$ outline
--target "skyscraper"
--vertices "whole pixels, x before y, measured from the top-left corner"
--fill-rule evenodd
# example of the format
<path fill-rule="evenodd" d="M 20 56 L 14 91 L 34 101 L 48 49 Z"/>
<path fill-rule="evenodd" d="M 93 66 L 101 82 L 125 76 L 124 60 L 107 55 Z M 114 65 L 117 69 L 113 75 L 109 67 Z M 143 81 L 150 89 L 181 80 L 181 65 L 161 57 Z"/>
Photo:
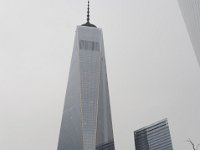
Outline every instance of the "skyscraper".
<path fill-rule="evenodd" d="M 108 85 L 107 79 L 106 64 L 105 60 L 103 39 L 102 30 L 94 25 L 90 23 L 89 4 L 89 0 L 88 2 L 87 23 L 77 27 L 71 64 L 69 75 L 68 84 L 66 95 L 65 102 L 58 146 L 58 150 L 114 150 L 114 142 L 112 125 Z"/>
<path fill-rule="evenodd" d="M 167 119 L 165 119 L 163 120 L 146 127 L 140 129 L 134 132 L 135 140 L 135 142 L 136 150 L 173 150 L 172 145 L 170 133 L 168 125 Z"/>
<path fill-rule="evenodd" d="M 183 17 L 188 31 L 193 47 L 194 50 L 196 54 L 199 64 L 200 66 L 200 0 L 178 0 L 178 1 L 182 14 Z"/>

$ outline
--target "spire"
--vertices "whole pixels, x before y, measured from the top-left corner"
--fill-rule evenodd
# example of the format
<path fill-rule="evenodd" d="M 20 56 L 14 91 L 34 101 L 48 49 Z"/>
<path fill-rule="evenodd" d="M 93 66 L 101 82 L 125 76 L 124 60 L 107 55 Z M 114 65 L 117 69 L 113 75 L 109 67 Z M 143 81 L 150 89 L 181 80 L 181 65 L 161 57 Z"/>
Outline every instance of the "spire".
<path fill-rule="evenodd" d="M 90 20 L 90 1 L 88 0 L 88 4 L 87 13 L 87 21 L 89 24 Z"/>
<path fill-rule="evenodd" d="M 97 27 L 96 26 L 90 23 L 90 1 L 88 0 L 87 14 L 87 22 L 81 26 L 93 27 Z"/>

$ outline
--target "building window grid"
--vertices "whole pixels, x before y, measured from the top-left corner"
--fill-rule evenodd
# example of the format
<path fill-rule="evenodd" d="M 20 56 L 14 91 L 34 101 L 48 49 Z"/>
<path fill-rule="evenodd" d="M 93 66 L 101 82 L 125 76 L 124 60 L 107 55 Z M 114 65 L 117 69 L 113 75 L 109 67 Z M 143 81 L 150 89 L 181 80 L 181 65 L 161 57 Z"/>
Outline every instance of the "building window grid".
<path fill-rule="evenodd" d="M 172 147 L 171 138 L 169 130 L 168 123 L 166 122 L 162 122 L 155 125 L 142 130 L 138 132 L 135 132 L 135 139 L 138 150 L 143 150 L 147 148 L 151 150 L 170 150 L 174 149 Z"/>
<path fill-rule="evenodd" d="M 95 52 L 87 52 L 81 53 L 80 51 L 80 65 L 83 65 L 79 68 L 81 68 L 80 72 L 81 74 L 81 91 L 82 103 L 83 123 L 83 132 L 84 148 L 88 150 L 92 149 L 95 145 L 96 141 L 95 142 L 96 137 L 95 133 L 96 129 L 95 130 L 96 124 L 97 106 L 98 88 L 97 90 L 98 72 L 99 72 L 98 67 L 97 68 L 99 62 L 97 62 L 99 55 L 99 53 Z"/>
<path fill-rule="evenodd" d="M 100 47 L 99 42 L 92 41 L 80 40 L 79 43 L 79 47 L 80 49 L 89 50 L 95 50 L 99 51 L 100 49 Z"/>
<path fill-rule="evenodd" d="M 169 135 L 170 135 L 169 130 L 164 129 L 163 133 L 162 131 L 161 131 L 149 134 L 147 134 L 148 138 L 152 138 L 165 136 L 166 134 Z"/>
<path fill-rule="evenodd" d="M 152 144 L 157 143 L 163 141 L 168 141 L 166 140 L 171 139 L 169 135 L 167 136 L 161 137 L 155 138 L 157 139 L 150 138 L 149 137 L 148 142 Z"/>

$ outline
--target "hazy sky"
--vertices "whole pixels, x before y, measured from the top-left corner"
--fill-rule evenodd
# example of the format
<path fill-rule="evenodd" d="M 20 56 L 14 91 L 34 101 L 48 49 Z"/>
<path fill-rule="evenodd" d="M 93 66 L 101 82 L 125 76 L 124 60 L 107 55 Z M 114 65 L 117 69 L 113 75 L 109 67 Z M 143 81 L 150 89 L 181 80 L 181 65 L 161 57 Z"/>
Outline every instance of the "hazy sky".
<path fill-rule="evenodd" d="M 173 143 L 174 149 L 179 150 L 190 150 L 190 145 L 185 141 L 189 138 L 200 143 L 200 106 L 200 69 L 187 32 L 178 4 L 176 0 L 93 0 L 91 3 L 91 22 L 103 29 L 106 55 L 108 76 L 116 150 L 135 150 L 134 142 L 133 131 L 164 118 L 168 117 Z M 63 108 L 65 93 L 67 84 L 76 26 L 86 22 L 86 0 L 1 0 L 0 3 L 0 150 L 56 150 L 57 146 Z"/>

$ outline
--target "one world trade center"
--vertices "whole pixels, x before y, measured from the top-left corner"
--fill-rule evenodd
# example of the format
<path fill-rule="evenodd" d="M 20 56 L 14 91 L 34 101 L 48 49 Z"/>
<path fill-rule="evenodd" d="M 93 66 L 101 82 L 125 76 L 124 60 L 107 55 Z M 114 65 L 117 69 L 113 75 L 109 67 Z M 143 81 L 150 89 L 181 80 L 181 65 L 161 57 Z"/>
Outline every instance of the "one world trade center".
<path fill-rule="evenodd" d="M 90 23 L 89 4 L 89 0 L 88 3 L 87 22 L 82 25 L 77 27 L 76 32 L 72 57 L 67 88 L 64 107 L 62 120 L 59 139 L 58 146 L 57 150 L 114 150 L 114 142 L 111 115 L 109 93 L 107 77 L 104 49 L 102 30 L 94 25 Z"/>

